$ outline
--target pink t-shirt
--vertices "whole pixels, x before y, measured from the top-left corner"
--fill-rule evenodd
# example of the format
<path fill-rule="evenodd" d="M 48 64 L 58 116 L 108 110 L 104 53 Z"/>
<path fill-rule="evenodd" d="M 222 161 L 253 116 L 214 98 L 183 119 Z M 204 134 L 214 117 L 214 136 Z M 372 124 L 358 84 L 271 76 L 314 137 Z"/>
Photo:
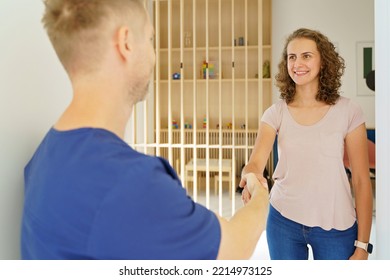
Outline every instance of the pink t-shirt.
<path fill-rule="evenodd" d="M 341 96 L 335 105 L 331 106 L 326 115 L 314 125 L 307 126 L 301 125 L 294 120 L 289 111 L 286 102 L 282 100 L 273 105 L 265 111 L 261 120 L 275 129 L 278 136 L 278 163 L 273 175 L 274 183 L 270 196 L 270 201 L 273 207 L 279 211 L 286 218 L 310 227 L 318 226 L 326 230 L 335 229 L 344 230 L 352 226 L 356 219 L 356 215 L 353 203 L 350 186 L 343 163 L 344 141 L 347 134 L 366 121 L 360 107 L 349 99 Z"/>

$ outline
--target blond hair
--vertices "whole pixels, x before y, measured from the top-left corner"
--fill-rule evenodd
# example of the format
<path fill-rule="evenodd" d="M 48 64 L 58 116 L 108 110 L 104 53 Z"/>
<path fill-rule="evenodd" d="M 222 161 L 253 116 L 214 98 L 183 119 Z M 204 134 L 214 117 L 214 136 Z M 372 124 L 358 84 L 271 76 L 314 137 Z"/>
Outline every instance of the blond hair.
<path fill-rule="evenodd" d="M 108 42 L 112 38 L 114 30 L 122 24 L 129 24 L 135 33 L 141 34 L 145 21 L 145 5 L 143 0 L 44 0 L 45 6 L 45 12 L 42 19 L 42 22 L 47 32 L 49 38 L 58 56 L 66 71 L 70 74 L 82 71 L 88 72 L 96 70 L 108 46 Z"/>

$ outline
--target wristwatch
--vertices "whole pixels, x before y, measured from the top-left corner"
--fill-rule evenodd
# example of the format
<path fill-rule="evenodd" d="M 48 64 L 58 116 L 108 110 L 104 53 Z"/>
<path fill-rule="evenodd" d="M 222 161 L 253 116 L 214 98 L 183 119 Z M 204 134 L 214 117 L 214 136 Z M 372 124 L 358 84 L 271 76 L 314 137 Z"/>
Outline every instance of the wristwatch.
<path fill-rule="evenodd" d="M 373 245 L 370 243 L 366 243 L 356 240 L 355 241 L 354 246 L 360 248 L 364 250 L 370 254 L 372 253 L 373 249 Z"/>

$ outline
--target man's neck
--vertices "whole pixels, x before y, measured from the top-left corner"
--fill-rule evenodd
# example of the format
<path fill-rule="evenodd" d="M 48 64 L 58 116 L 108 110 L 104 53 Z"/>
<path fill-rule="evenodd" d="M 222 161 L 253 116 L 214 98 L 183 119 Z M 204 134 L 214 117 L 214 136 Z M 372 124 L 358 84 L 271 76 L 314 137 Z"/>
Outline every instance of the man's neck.
<path fill-rule="evenodd" d="M 133 104 L 128 104 L 130 100 L 124 100 L 124 97 L 119 94 L 115 86 L 105 87 L 101 84 L 86 88 L 75 87 L 72 101 L 60 118 L 54 127 L 59 130 L 70 130 L 85 127 L 102 128 L 112 132 L 122 139 L 124 138 L 125 128 L 133 108 Z"/>

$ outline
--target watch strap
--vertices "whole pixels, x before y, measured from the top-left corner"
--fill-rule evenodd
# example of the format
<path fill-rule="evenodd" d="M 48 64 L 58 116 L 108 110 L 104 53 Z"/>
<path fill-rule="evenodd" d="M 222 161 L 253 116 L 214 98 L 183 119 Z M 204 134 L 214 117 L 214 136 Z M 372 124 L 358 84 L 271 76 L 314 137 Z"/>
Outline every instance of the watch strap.
<path fill-rule="evenodd" d="M 364 250 L 370 254 L 371 254 L 373 249 L 373 245 L 370 243 L 366 243 L 356 240 L 355 241 L 354 246 L 358 248 L 360 248 Z"/>

